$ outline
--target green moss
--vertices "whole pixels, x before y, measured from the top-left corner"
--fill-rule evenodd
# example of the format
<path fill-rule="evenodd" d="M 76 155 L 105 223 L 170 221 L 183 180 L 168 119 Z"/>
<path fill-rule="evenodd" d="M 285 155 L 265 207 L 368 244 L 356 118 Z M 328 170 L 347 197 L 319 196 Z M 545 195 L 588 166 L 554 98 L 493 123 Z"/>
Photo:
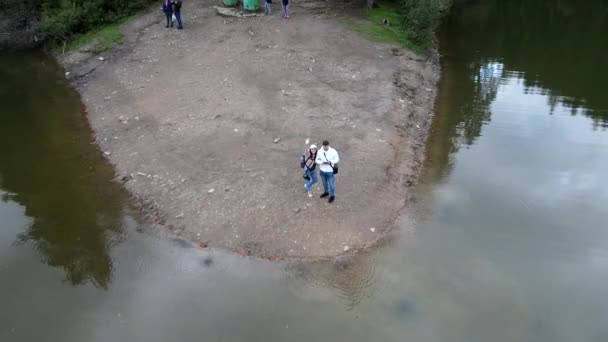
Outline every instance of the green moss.
<path fill-rule="evenodd" d="M 386 42 L 409 48 L 415 50 L 419 50 L 423 47 L 412 43 L 408 38 L 408 33 L 402 26 L 403 18 L 399 11 L 399 4 L 395 1 L 386 0 L 378 2 L 379 7 L 370 10 L 366 10 L 361 19 L 357 20 L 350 19 L 346 21 L 348 27 L 360 33 L 367 38 L 374 41 Z"/>

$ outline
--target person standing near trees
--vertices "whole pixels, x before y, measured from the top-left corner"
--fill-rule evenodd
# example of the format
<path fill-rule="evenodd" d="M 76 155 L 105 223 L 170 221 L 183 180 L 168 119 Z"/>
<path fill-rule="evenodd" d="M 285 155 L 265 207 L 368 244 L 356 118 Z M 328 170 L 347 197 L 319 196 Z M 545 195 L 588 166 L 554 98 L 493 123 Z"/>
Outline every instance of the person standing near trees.
<path fill-rule="evenodd" d="M 335 181 L 334 177 L 338 170 L 339 157 L 337 151 L 329 146 L 329 141 L 323 141 L 323 146 L 321 150 L 317 152 L 316 162 L 320 167 L 320 174 L 322 181 L 324 192 L 320 197 L 323 198 L 329 196 L 329 203 L 332 203 L 335 199 Z"/>
<path fill-rule="evenodd" d="M 177 29 L 181 30 L 183 27 L 181 17 L 181 13 L 182 1 L 180 0 L 174 0 L 172 1 L 173 7 L 173 12 L 175 16 L 177 23 Z"/>
<path fill-rule="evenodd" d="M 165 15 L 166 19 L 166 28 L 173 27 L 172 17 L 173 13 L 173 9 L 172 2 L 171 0 L 163 0 L 162 10 Z"/>
<path fill-rule="evenodd" d="M 283 17 L 284 19 L 288 19 L 290 18 L 288 8 L 289 10 L 289 0 L 282 0 L 283 10 Z"/>
<path fill-rule="evenodd" d="M 265 15 L 270 15 L 272 11 L 272 0 L 264 0 L 264 5 Z"/>

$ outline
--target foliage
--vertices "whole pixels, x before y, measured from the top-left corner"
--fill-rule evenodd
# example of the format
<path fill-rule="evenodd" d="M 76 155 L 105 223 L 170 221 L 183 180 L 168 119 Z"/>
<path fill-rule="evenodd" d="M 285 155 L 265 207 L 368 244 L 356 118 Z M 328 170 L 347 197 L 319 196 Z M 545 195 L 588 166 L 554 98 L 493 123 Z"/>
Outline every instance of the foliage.
<path fill-rule="evenodd" d="M 400 10 L 403 17 L 402 24 L 407 31 L 409 40 L 419 45 L 425 45 L 431 41 L 433 32 L 437 24 L 441 14 L 441 4 L 440 0 L 400 0 L 401 6 Z"/>
<path fill-rule="evenodd" d="M 116 23 L 105 26 L 99 29 L 95 29 L 77 37 L 68 45 L 67 50 L 71 50 L 80 49 L 86 46 L 86 50 L 83 52 L 100 53 L 109 50 L 117 44 L 122 44 L 124 38 L 120 30 L 126 19 L 122 19 Z"/>
<path fill-rule="evenodd" d="M 79 36 L 91 31 L 119 21 L 146 7 L 154 1 L 148 0 L 132 0 L 128 1 L 108 0 L 27 0 L 24 11 L 27 11 L 37 36 L 41 40 L 49 42 L 64 42 L 73 40 Z"/>
<path fill-rule="evenodd" d="M 353 29 L 364 34 L 367 37 L 373 40 L 390 42 L 416 50 L 422 49 L 428 46 L 432 39 L 433 31 L 438 23 L 441 16 L 449 7 L 451 0 L 384 0 L 382 1 L 375 1 L 374 7 L 366 11 L 366 17 L 367 21 L 361 22 L 349 22 L 348 25 Z"/>
<path fill-rule="evenodd" d="M 416 47 L 408 38 L 408 33 L 404 30 L 404 26 L 401 25 L 403 18 L 399 10 L 399 4 L 395 1 L 383 1 L 377 6 L 366 11 L 366 21 L 350 21 L 346 24 L 352 29 L 361 33 L 369 39 L 375 41 L 388 42 L 415 49 Z"/>

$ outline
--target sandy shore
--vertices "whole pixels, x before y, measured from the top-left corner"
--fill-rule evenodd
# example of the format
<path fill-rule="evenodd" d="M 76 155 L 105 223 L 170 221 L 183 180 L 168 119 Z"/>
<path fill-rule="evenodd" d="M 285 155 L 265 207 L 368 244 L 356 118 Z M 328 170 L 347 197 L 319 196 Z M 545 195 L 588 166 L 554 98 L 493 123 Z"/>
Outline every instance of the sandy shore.
<path fill-rule="evenodd" d="M 129 23 L 125 28 L 126 42 L 114 51 L 96 56 L 74 53 L 61 59 L 82 96 L 97 143 L 116 169 L 117 175 L 151 219 L 179 236 L 203 246 L 226 248 L 244 254 L 268 258 L 316 258 L 333 256 L 370 246 L 392 228 L 397 217 L 407 204 L 408 190 L 416 181 L 424 154 L 424 144 L 430 123 L 439 71 L 436 55 L 422 56 L 403 50 L 395 56 L 390 45 L 371 42 L 346 28 L 339 19 L 321 17 L 296 6 L 291 20 L 280 20 L 280 9 L 274 15 L 240 19 L 219 17 L 213 8 L 214 2 L 201 2 L 183 11 L 185 30 L 165 29 L 162 15 L 155 11 Z M 303 150 L 305 137 L 318 144 L 327 138 L 340 154 L 340 174 L 336 177 L 337 197 L 333 205 L 319 198 L 321 185 L 315 186 L 313 199 L 307 198 L 298 159 Z"/>

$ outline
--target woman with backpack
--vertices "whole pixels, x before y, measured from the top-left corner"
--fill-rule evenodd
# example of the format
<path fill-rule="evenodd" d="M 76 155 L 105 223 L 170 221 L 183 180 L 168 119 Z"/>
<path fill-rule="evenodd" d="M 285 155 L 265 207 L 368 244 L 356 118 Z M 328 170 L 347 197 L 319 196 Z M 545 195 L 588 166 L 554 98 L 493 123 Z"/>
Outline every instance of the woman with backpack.
<path fill-rule="evenodd" d="M 308 194 L 308 197 L 313 198 L 312 189 L 313 185 L 318 182 L 318 178 L 315 171 L 316 167 L 317 147 L 315 144 L 311 144 L 309 149 L 308 154 L 305 159 L 303 167 L 304 169 L 304 177 L 306 180 L 305 186 Z"/>

